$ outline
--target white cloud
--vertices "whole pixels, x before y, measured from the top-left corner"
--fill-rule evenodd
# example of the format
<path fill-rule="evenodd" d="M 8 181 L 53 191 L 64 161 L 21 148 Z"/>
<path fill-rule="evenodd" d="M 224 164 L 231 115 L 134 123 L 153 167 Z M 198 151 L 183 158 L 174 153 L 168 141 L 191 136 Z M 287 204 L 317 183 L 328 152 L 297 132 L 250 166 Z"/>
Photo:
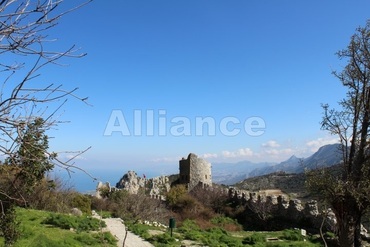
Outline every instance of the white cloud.
<path fill-rule="evenodd" d="M 248 157 L 252 157 L 254 153 L 253 152 L 250 148 L 243 148 L 233 151 L 222 151 L 222 156 L 225 158 L 233 158 Z"/>
<path fill-rule="evenodd" d="M 151 162 L 160 163 L 167 163 L 180 162 L 178 161 L 182 158 L 178 157 L 158 157 L 160 158 L 155 158 L 151 160 Z"/>
<path fill-rule="evenodd" d="M 217 158 L 218 156 L 218 154 L 212 153 L 206 153 L 200 156 L 205 159 L 213 158 Z"/>
<path fill-rule="evenodd" d="M 275 156 L 279 156 L 294 155 L 295 150 L 294 150 L 290 148 L 286 148 L 284 149 L 272 149 L 264 150 L 263 153 L 269 155 Z"/>
<path fill-rule="evenodd" d="M 289 147 L 284 147 L 280 145 L 277 141 L 271 140 L 262 144 L 261 147 L 262 147 L 260 151 L 261 154 L 260 157 L 269 159 L 278 160 L 283 160 L 287 158 L 292 155 L 294 155 L 296 150 L 293 149 Z"/>
<path fill-rule="evenodd" d="M 309 151 L 314 152 L 315 152 L 321 147 L 325 145 L 337 143 L 339 143 L 339 142 L 338 138 L 328 137 L 324 137 L 326 138 L 319 138 L 315 140 L 313 140 L 306 142 L 306 146 L 308 147 Z"/>
<path fill-rule="evenodd" d="M 273 140 L 271 140 L 267 142 L 262 144 L 262 147 L 267 148 L 275 148 L 280 147 L 280 144 Z"/>

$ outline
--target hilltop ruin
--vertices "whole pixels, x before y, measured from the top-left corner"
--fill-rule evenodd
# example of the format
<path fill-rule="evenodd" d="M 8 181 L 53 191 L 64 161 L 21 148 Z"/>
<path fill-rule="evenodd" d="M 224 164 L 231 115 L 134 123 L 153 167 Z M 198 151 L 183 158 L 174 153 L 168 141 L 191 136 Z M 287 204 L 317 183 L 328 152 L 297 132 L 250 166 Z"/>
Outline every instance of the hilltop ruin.
<path fill-rule="evenodd" d="M 154 198 L 163 199 L 172 186 L 179 184 L 184 184 L 188 188 L 189 192 L 197 186 L 208 187 L 212 187 L 212 182 L 211 163 L 199 157 L 195 153 L 190 153 L 186 159 L 182 158 L 179 162 L 179 174 L 164 176 L 160 176 L 152 178 L 139 177 L 135 171 L 129 171 L 117 182 L 115 187 L 110 185 L 107 181 L 107 183 L 98 182 L 96 196 L 101 197 L 100 189 L 104 188 L 109 191 L 120 189 L 126 190 L 132 194 L 136 194 L 141 190 L 146 194 Z"/>

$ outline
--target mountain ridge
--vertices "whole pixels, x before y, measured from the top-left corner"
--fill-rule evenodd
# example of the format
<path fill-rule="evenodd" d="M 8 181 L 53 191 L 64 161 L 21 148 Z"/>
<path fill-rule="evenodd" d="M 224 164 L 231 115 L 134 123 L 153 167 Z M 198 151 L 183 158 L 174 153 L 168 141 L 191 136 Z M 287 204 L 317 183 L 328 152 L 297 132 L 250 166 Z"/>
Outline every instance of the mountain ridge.
<path fill-rule="evenodd" d="M 302 173 L 306 169 L 314 169 L 320 167 L 328 167 L 341 163 L 342 157 L 339 152 L 340 144 L 329 144 L 321 147 L 312 155 L 306 158 L 300 158 L 295 155 L 293 155 L 288 159 L 279 163 L 274 163 L 264 162 L 256 163 L 248 161 L 244 161 L 236 163 L 217 163 L 213 164 L 213 179 L 214 183 L 229 185 L 231 185 L 246 179 L 278 172 L 295 173 Z"/>

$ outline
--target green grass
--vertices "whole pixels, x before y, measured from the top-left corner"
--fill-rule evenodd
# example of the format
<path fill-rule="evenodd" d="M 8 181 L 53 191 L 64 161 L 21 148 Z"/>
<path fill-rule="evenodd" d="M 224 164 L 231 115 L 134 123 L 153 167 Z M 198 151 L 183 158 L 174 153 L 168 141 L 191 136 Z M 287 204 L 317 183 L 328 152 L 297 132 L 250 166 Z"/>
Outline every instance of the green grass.
<path fill-rule="evenodd" d="M 202 230 L 195 221 L 189 220 L 185 220 L 180 227 L 174 230 L 174 237 L 171 238 L 168 232 L 150 237 L 149 230 L 155 228 L 150 226 L 139 224 L 134 224 L 129 227 L 131 231 L 147 240 L 157 247 L 162 247 L 166 246 L 170 247 L 181 246 L 181 240 L 191 240 L 205 246 L 214 247 L 240 247 L 245 246 L 268 247 L 318 247 L 323 245 L 316 244 L 309 238 L 305 241 L 298 230 L 292 230 L 288 229 L 283 231 L 273 232 L 245 232 L 247 231 L 229 232 L 225 230 L 220 226 L 235 222 L 230 219 L 217 217 L 211 221 L 217 226 L 204 230 Z M 278 238 L 279 242 L 267 242 L 265 238 Z"/>
<path fill-rule="evenodd" d="M 48 217 L 44 220 L 41 223 L 46 224 L 61 228 L 62 229 L 68 229 L 66 230 L 72 229 L 76 230 L 78 232 L 98 231 L 101 227 L 105 227 L 106 226 L 105 222 L 89 216 L 74 216 L 63 214 L 50 213 Z"/>
<path fill-rule="evenodd" d="M 181 243 L 179 241 L 178 242 L 174 236 L 172 237 L 171 238 L 170 233 L 167 232 L 162 234 L 152 236 L 147 240 L 150 242 L 155 246 L 158 247 L 176 247 L 181 245 Z"/>
<path fill-rule="evenodd" d="M 133 223 L 128 221 L 129 222 L 125 222 L 125 223 L 129 230 L 130 231 L 146 240 L 149 240 L 151 237 L 148 231 L 151 229 L 158 229 L 154 227 L 142 224 L 137 223 Z"/>
<path fill-rule="evenodd" d="M 96 221 L 91 221 L 84 217 L 78 217 L 66 215 L 62 216 L 58 214 L 42 211 L 18 208 L 17 211 L 17 218 L 20 223 L 21 237 L 13 247 L 22 247 L 26 246 L 31 247 L 72 247 L 89 246 L 96 247 L 104 246 L 109 247 L 116 246 L 116 239 L 109 233 L 91 232 L 92 228 L 96 229 Z M 58 220 L 65 223 L 64 227 L 45 224 L 48 219 Z M 72 222 L 77 226 L 80 226 L 79 231 L 71 231 L 68 224 Z M 0 238 L 0 246 L 4 246 L 3 238 Z M 63 228 L 69 228 L 67 229 L 61 229 Z"/>

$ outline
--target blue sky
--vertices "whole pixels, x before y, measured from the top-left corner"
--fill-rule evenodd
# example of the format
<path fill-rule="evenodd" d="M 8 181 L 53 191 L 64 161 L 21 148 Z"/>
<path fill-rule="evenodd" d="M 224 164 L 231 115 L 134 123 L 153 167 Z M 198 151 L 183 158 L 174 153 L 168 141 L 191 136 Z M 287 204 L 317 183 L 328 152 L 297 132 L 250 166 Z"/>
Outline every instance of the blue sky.
<path fill-rule="evenodd" d="M 320 130 L 321 104 L 328 103 L 335 106 L 337 101 L 346 95 L 340 83 L 330 72 L 334 69 L 339 69 L 346 63 L 337 59 L 335 52 L 346 47 L 357 26 L 363 26 L 369 17 L 370 1 L 363 1 L 275 1 L 229 1 L 159 0 L 101 1 L 95 0 L 87 6 L 64 17 L 49 36 L 58 38 L 57 47 L 63 49 L 75 44 L 89 54 L 81 59 L 67 59 L 68 66 L 50 68 L 43 73 L 44 79 L 63 84 L 67 88 L 79 87 L 79 95 L 89 97 L 90 107 L 71 98 L 64 108 L 60 120 L 67 120 L 71 123 L 60 125 L 57 131 L 51 131 L 51 148 L 57 151 L 79 150 L 92 146 L 77 162 L 83 169 L 100 174 L 104 171 L 117 171 L 121 174 L 128 170 L 149 171 L 154 174 L 164 174 L 177 171 L 178 159 L 192 152 L 213 162 L 234 162 L 242 160 L 280 162 L 294 154 L 305 158 L 324 144 L 333 143 L 334 137 Z M 145 112 L 149 110 L 154 112 L 154 120 L 158 121 L 159 111 L 165 111 L 166 135 L 159 136 L 155 126 L 154 136 L 147 136 L 143 125 L 142 136 L 123 136 L 117 132 L 109 136 L 103 136 L 113 110 L 121 111 L 128 126 L 132 130 L 135 110 Z M 240 120 L 240 124 L 230 124 L 227 128 L 239 128 L 250 117 L 262 118 L 266 126 L 263 135 L 251 136 L 242 131 L 237 136 L 225 136 L 217 130 L 215 135 L 195 136 L 195 121 L 196 117 L 212 117 L 218 129 L 223 118 L 230 117 Z M 171 128 L 179 124 L 171 122 L 175 117 L 188 118 L 191 125 L 190 136 L 171 136 Z M 66 1 L 65 7 L 71 6 L 75 1 Z"/>

